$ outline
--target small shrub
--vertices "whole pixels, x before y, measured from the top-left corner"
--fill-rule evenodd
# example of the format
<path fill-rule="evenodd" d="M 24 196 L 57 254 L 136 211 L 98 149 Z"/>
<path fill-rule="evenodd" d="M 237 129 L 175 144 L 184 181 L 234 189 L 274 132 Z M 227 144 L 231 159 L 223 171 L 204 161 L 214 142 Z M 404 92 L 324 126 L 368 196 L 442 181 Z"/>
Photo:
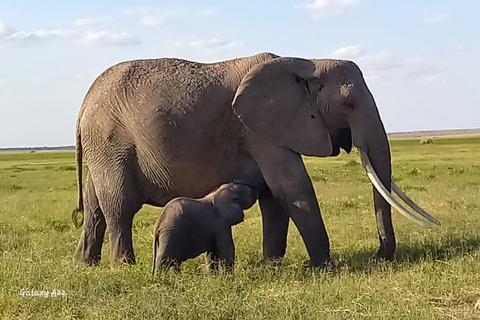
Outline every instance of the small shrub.
<path fill-rule="evenodd" d="M 346 167 L 356 167 L 360 165 L 360 163 L 355 160 L 351 160 L 344 165 Z"/>
<path fill-rule="evenodd" d="M 54 231 L 63 232 L 70 230 L 70 224 L 63 220 L 50 220 L 48 223 L 48 224 Z"/>
<path fill-rule="evenodd" d="M 466 168 L 462 168 L 458 169 L 452 166 L 451 166 L 447 168 L 449 176 L 450 175 L 462 174 L 468 171 L 467 170 Z"/>
<path fill-rule="evenodd" d="M 315 167 L 313 170 L 313 172 L 311 175 L 311 180 L 314 182 L 322 182 L 327 183 L 328 179 L 327 178 L 325 175 L 328 171 L 323 168 L 319 168 Z"/>
<path fill-rule="evenodd" d="M 324 176 L 319 176 L 314 174 L 314 175 L 311 176 L 311 180 L 314 182 L 321 182 L 326 183 L 328 182 L 328 178 Z"/>
<path fill-rule="evenodd" d="M 57 170 L 58 171 L 75 171 L 76 169 L 76 167 L 72 165 L 68 165 L 64 166 L 60 166 Z"/>
<path fill-rule="evenodd" d="M 402 181 L 403 179 L 403 177 L 401 176 L 392 175 L 392 179 L 397 182 Z"/>
<path fill-rule="evenodd" d="M 360 204 L 354 200 L 352 199 L 342 199 L 340 203 L 340 207 L 342 207 L 348 209 L 355 209 L 360 207 Z"/>
<path fill-rule="evenodd" d="M 430 138 L 426 138 L 428 139 L 422 139 L 420 140 L 420 144 L 433 144 L 433 140 Z"/>
<path fill-rule="evenodd" d="M 422 186 L 411 186 L 407 185 L 406 187 L 405 185 L 405 190 L 407 191 L 411 190 L 420 191 L 426 191 L 426 188 Z"/>
<path fill-rule="evenodd" d="M 35 169 L 22 167 L 14 166 L 13 171 L 14 169 L 14 172 L 32 171 L 36 170 Z"/>
<path fill-rule="evenodd" d="M 408 172 L 412 175 L 417 175 L 421 173 L 421 170 L 418 168 L 413 168 Z"/>

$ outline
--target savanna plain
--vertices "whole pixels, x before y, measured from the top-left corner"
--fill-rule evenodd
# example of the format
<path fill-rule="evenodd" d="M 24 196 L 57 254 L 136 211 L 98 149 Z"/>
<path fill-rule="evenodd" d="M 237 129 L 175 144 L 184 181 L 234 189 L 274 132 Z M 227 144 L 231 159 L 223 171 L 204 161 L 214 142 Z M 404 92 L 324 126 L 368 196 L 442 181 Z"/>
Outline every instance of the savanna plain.
<path fill-rule="evenodd" d="M 244 222 L 234 228 L 237 257 L 235 274 L 210 275 L 205 270 L 203 256 L 185 263 L 180 274 L 170 272 L 157 276 L 151 276 L 153 225 L 161 209 L 145 206 L 134 219 L 134 243 L 137 259 L 137 265 L 113 269 L 109 266 L 108 238 L 104 246 L 102 263 L 97 267 L 75 267 L 71 258 L 82 230 L 74 228 L 70 216 L 76 202 L 74 152 L 0 153 L 0 317 L 4 319 L 315 319 L 480 319 L 480 312 L 473 309 L 480 296 L 480 137 L 435 138 L 433 144 L 420 144 L 418 139 L 391 141 L 394 178 L 407 194 L 441 221 L 440 227 L 425 228 L 414 224 L 394 211 L 393 215 L 398 244 L 395 262 L 385 262 L 373 260 L 378 244 L 371 196 L 372 188 L 355 151 L 335 158 L 304 158 L 315 188 L 331 242 L 332 256 L 338 267 L 334 272 L 314 271 L 307 268 L 308 256 L 300 236 L 292 222 L 289 231 L 287 255 L 281 264 L 262 261 L 261 217 L 257 204 L 246 213 Z M 22 290 L 64 290 L 66 295 L 43 297 L 27 297 L 20 294 Z"/>

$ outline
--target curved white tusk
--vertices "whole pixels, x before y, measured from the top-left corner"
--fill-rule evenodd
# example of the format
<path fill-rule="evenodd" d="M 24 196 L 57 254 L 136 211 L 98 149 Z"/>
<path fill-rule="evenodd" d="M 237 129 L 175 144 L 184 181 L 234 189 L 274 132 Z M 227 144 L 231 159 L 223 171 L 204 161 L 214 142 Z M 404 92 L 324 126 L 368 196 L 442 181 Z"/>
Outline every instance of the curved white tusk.
<path fill-rule="evenodd" d="M 430 226 L 431 222 L 421 219 L 409 211 L 397 200 L 392 196 L 382 183 L 373 168 L 367 154 L 362 150 L 360 150 L 361 158 L 364 166 L 367 172 L 367 175 L 371 181 L 373 185 L 384 199 L 393 207 L 403 215 L 407 218 L 420 225 L 425 226 Z"/>
<path fill-rule="evenodd" d="M 422 216 L 433 223 L 438 224 L 436 225 L 441 225 L 439 221 L 434 217 L 429 214 L 418 205 L 401 190 L 401 189 L 392 179 L 391 186 L 393 191 L 406 203 Z"/>

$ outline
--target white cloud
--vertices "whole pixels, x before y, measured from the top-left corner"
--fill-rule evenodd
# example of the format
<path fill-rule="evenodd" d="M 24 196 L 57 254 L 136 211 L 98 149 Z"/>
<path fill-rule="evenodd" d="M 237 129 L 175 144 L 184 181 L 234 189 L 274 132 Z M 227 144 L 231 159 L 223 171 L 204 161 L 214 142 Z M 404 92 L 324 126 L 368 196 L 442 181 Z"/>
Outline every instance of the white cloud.
<path fill-rule="evenodd" d="M 437 24 L 449 21 L 452 17 L 451 15 L 447 13 L 442 13 L 439 12 L 435 13 L 431 13 L 424 15 L 423 19 L 424 23 L 429 24 Z"/>
<path fill-rule="evenodd" d="M 186 11 L 166 12 L 156 9 L 145 7 L 140 7 L 132 9 L 126 11 L 126 14 L 135 16 L 142 25 L 149 27 L 153 27 L 162 26 L 174 20 L 179 20 L 203 18 L 207 18 L 215 15 L 217 11 L 213 9 L 208 9 L 196 11 Z"/>
<path fill-rule="evenodd" d="M 405 58 L 394 55 L 386 50 L 382 50 L 377 52 L 371 52 L 359 46 L 355 45 L 340 48 L 332 52 L 331 55 L 334 58 L 350 59 L 357 63 L 362 70 L 366 79 L 372 81 L 393 82 L 408 81 L 413 80 L 423 82 L 431 82 L 440 79 L 443 75 L 441 69 L 431 65 L 428 61 L 421 57 Z"/>
<path fill-rule="evenodd" d="M 174 54 L 180 56 L 185 56 L 192 59 L 210 58 L 215 57 L 217 58 L 226 54 L 228 54 L 242 46 L 242 43 L 239 41 L 232 41 L 213 38 L 212 39 L 198 40 L 187 42 L 178 42 L 174 44 Z"/>
<path fill-rule="evenodd" d="M 210 17 L 216 14 L 217 12 L 216 10 L 212 9 L 206 9 L 208 10 L 204 10 L 199 13 L 200 16 L 205 17 Z"/>
<path fill-rule="evenodd" d="M 93 25 L 105 22 L 108 22 L 114 20 L 110 17 L 104 17 L 102 18 L 84 18 L 75 20 L 74 25 L 78 27 L 90 26 Z"/>
<path fill-rule="evenodd" d="M 297 8 L 307 10 L 309 14 L 312 19 L 316 19 L 334 18 L 342 16 L 349 15 L 359 10 L 366 4 L 366 0 L 314 0 L 313 2 L 305 3 L 296 7 Z"/>
<path fill-rule="evenodd" d="M 141 40 L 136 35 L 124 32 L 118 33 L 107 31 L 100 31 L 96 32 L 88 31 L 87 32 L 68 29 L 41 30 L 29 31 L 17 30 L 4 24 L 0 20 L 0 45 L 7 45 L 21 47 L 21 46 L 53 44 L 75 44 L 87 46 L 131 46 L 140 44 Z M 99 21 L 107 21 L 111 18 L 93 19 L 79 19 L 74 23 L 78 26 L 84 26 L 93 24 Z"/>
<path fill-rule="evenodd" d="M 0 85 L 4 84 L 10 81 L 10 79 L 6 78 L 0 78 Z"/>
<path fill-rule="evenodd" d="M 81 37 L 80 39 L 75 41 L 75 43 L 86 46 L 132 46 L 141 44 L 141 40 L 136 36 L 132 34 L 125 32 L 119 33 L 115 33 L 107 31 L 101 31 L 97 32 L 88 32 Z"/>
<path fill-rule="evenodd" d="M 0 39 L 4 38 L 8 36 L 9 36 L 15 32 L 16 31 L 12 28 L 6 25 L 1 21 L 0 22 Z"/>
<path fill-rule="evenodd" d="M 194 49 L 207 49 L 214 50 L 230 48 L 230 49 L 239 45 L 240 45 L 240 42 L 234 41 L 223 40 L 214 38 L 210 39 L 204 40 L 198 40 L 192 41 L 186 44 L 187 47 Z"/>
<path fill-rule="evenodd" d="M 211 52 L 223 50 L 230 50 L 239 47 L 242 43 L 238 41 L 220 40 L 222 39 L 211 38 L 213 39 L 199 40 L 191 41 L 186 43 L 178 42 L 176 45 L 181 48 L 195 49 L 200 50 L 204 52 Z"/>
<path fill-rule="evenodd" d="M 0 35 L 0 42 L 8 45 L 21 46 L 51 43 L 59 42 L 72 39 L 71 38 L 75 35 L 75 31 L 69 30 L 55 29 L 57 30 L 39 30 L 28 32 L 30 31 L 16 31 L 8 35 L 1 37 Z"/>
<path fill-rule="evenodd" d="M 364 54 L 364 50 L 357 45 L 352 45 L 350 46 L 342 47 L 334 51 L 332 54 L 337 57 L 341 58 L 345 58 L 354 59 L 363 55 Z"/>
<path fill-rule="evenodd" d="M 126 14 L 145 14 L 151 12 L 151 9 L 147 7 L 137 7 L 132 9 L 126 10 Z"/>
<path fill-rule="evenodd" d="M 49 45 L 53 44 L 68 45 L 74 44 L 88 46 L 131 46 L 140 44 L 141 40 L 136 35 L 124 32 L 118 33 L 107 31 L 99 31 L 95 32 L 91 31 L 82 31 L 67 29 L 24 31 L 23 30 L 17 31 L 13 28 L 6 26 L 0 22 L 0 46 L 13 46 L 20 47 L 34 45 Z"/>
<path fill-rule="evenodd" d="M 142 25 L 150 27 L 160 26 L 166 24 L 169 20 L 168 16 L 158 13 L 156 14 L 148 14 L 141 17 L 140 21 Z"/>
<path fill-rule="evenodd" d="M 152 27 L 163 26 L 173 18 L 172 13 L 168 14 L 162 11 L 146 7 L 140 7 L 127 10 L 126 13 L 128 15 L 134 16 L 136 20 L 140 22 L 143 26 Z"/>

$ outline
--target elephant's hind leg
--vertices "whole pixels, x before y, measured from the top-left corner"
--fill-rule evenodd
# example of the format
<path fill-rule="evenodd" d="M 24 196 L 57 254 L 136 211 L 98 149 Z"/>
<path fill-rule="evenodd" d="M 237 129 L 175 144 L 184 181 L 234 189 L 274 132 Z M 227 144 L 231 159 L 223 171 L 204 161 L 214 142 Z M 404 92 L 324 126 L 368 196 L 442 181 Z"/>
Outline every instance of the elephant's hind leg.
<path fill-rule="evenodd" d="M 92 180 L 89 174 L 86 183 L 84 215 L 84 225 L 82 234 L 74 255 L 74 263 L 84 263 L 90 265 L 97 265 L 101 259 L 101 252 L 106 226 L 105 218 L 103 213 L 99 206 L 98 200 L 95 192 L 95 188 Z"/>
<path fill-rule="evenodd" d="M 123 263 L 131 264 L 135 264 L 135 257 L 133 248 L 132 229 L 134 215 L 140 210 L 144 202 L 142 195 L 142 188 L 137 185 L 137 179 L 135 175 L 135 171 L 127 166 L 123 167 L 112 167 L 107 170 L 108 174 L 103 181 L 101 190 L 97 189 L 100 205 L 104 213 L 109 232 L 110 252 L 110 261 L 112 266 L 117 266 Z"/>

